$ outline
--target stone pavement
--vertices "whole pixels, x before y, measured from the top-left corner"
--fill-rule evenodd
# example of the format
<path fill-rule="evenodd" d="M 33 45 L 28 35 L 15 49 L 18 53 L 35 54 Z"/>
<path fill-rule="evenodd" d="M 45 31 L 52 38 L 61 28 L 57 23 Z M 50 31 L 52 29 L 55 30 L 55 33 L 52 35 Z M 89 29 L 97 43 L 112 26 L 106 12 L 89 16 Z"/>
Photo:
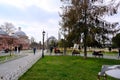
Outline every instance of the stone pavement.
<path fill-rule="evenodd" d="M 120 58 L 118 59 L 118 54 L 114 55 L 116 54 L 110 55 L 108 55 L 104 54 L 103 58 L 108 59 L 110 59 L 120 60 Z M 57 55 L 63 55 L 61 54 L 55 54 L 54 52 L 51 54 L 48 52 L 46 52 L 45 55 L 52 55 L 52 56 Z M 88 57 L 95 57 L 93 55 L 88 53 L 87 56 Z M 84 53 L 80 53 L 80 56 L 84 56 Z M 72 54 L 70 53 L 66 55 L 72 56 Z M 98 57 L 97 55 L 96 59 Z M 79 56 L 78 54 L 77 56 Z"/>
<path fill-rule="evenodd" d="M 104 54 L 103 57 L 103 58 L 108 59 L 114 59 L 118 60 L 118 56 L 116 55 L 108 55 Z M 90 57 L 95 57 L 93 55 L 88 53 L 87 56 Z M 81 54 L 81 56 L 84 56 L 84 54 Z M 98 57 L 97 55 L 96 59 Z"/>
<path fill-rule="evenodd" d="M 5 62 L 7 63 L 0 64 L 0 80 L 18 80 L 18 78 L 22 75 L 36 62 L 37 62 L 37 59 L 38 61 L 41 57 L 41 52 L 37 52 L 35 55 L 32 53 L 28 53 L 27 56 L 22 57 L 11 61 Z"/>

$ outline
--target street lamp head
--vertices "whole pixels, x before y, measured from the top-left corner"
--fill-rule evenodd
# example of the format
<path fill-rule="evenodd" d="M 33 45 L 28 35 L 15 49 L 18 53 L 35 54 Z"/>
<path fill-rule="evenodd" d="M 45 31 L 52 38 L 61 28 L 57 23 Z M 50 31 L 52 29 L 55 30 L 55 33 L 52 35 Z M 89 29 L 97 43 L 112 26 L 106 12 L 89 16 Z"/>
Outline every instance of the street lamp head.
<path fill-rule="evenodd" d="M 45 31 L 41 32 L 44 34 L 42 35 L 45 35 Z"/>

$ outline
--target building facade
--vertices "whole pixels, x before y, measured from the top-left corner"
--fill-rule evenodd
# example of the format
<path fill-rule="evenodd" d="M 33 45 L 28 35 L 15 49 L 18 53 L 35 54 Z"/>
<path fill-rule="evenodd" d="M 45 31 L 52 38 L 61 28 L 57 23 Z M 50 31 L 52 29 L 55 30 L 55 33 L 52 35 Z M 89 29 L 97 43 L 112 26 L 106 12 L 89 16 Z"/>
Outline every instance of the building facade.
<path fill-rule="evenodd" d="M 0 30 L 0 50 L 7 49 L 11 49 L 12 48 L 13 49 L 15 47 L 20 47 L 22 49 L 29 49 L 29 43 L 30 45 L 28 37 L 23 31 L 22 32 L 20 27 L 19 27 L 18 31 L 17 31 L 14 33 L 10 35 L 9 35 L 4 31 L 1 29 Z"/>

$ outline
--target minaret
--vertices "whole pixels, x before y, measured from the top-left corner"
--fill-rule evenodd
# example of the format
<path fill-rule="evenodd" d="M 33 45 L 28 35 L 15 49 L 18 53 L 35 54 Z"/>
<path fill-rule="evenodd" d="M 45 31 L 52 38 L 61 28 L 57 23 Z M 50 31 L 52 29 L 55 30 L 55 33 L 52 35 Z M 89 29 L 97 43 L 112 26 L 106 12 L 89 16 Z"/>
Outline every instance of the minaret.
<path fill-rule="evenodd" d="M 58 32 L 58 40 L 61 40 L 61 35 L 59 31 Z"/>

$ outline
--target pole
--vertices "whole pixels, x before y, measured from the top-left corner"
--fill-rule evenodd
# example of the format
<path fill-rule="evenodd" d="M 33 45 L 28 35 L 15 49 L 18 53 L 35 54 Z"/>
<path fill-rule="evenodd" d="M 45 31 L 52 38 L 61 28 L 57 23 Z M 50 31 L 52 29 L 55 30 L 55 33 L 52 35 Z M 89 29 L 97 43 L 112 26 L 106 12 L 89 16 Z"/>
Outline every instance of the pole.
<path fill-rule="evenodd" d="M 42 58 L 44 58 L 44 41 L 45 31 L 42 32 L 43 36 L 43 42 L 42 53 Z"/>

